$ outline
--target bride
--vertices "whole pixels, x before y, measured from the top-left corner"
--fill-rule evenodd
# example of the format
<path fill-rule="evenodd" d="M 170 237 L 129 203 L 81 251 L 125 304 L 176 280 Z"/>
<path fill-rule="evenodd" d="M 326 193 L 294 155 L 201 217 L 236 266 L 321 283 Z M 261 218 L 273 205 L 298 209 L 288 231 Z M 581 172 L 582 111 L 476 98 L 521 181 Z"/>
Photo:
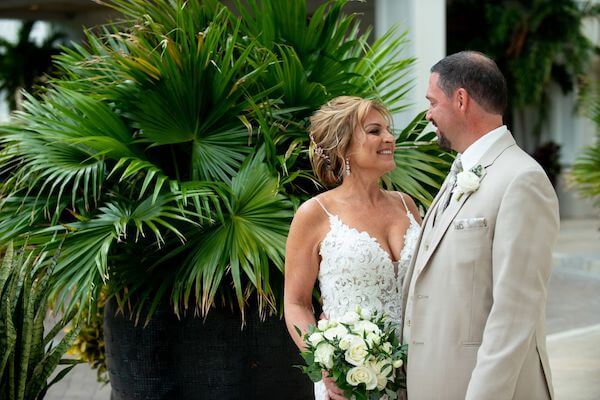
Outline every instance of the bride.
<path fill-rule="evenodd" d="M 298 208 L 291 225 L 286 248 L 284 310 L 288 330 L 299 349 L 304 350 L 303 339 L 296 333 L 295 326 L 305 333 L 309 325 L 316 323 L 312 303 L 313 286 L 318 278 L 324 314 L 331 319 L 337 319 L 360 304 L 361 308 L 386 314 L 389 322 L 400 324 L 402 283 L 420 231 L 420 219 L 415 203 L 408 195 L 381 189 L 380 180 L 383 175 L 395 168 L 394 153 L 395 138 L 390 131 L 390 114 L 379 102 L 356 97 L 342 96 L 332 100 L 320 108 L 310 119 L 311 157 L 314 172 L 322 183 L 334 188 L 307 201 Z M 324 380 L 315 384 L 315 400 L 344 399 L 342 393 L 324 373 Z"/>

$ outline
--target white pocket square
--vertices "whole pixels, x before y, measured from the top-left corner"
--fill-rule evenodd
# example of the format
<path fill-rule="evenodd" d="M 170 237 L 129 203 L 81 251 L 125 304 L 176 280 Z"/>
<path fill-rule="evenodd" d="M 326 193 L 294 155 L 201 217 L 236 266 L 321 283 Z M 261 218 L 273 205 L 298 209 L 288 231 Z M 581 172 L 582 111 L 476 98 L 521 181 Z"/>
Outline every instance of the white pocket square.
<path fill-rule="evenodd" d="M 457 219 L 453 221 L 454 227 L 456 230 L 460 230 L 476 228 L 487 227 L 487 220 L 483 217 L 477 217 L 475 218 Z"/>

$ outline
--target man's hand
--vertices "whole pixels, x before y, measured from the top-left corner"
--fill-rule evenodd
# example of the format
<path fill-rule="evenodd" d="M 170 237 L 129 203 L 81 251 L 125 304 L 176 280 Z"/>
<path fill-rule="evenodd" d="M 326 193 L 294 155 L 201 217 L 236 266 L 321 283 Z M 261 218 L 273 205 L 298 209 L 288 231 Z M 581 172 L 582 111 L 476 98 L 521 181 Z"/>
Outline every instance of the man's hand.
<path fill-rule="evenodd" d="M 328 395 L 330 400 L 348 400 L 343 396 L 343 391 L 336 386 L 332 378 L 329 377 L 326 371 L 323 371 L 322 374 L 323 382 L 327 390 Z"/>

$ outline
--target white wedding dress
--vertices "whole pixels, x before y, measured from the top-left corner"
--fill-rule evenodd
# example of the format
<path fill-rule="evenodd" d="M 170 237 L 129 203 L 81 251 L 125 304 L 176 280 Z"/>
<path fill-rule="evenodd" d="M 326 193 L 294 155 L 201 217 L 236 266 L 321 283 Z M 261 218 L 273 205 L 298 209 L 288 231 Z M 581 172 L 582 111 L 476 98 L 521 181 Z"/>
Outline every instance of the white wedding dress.
<path fill-rule="evenodd" d="M 323 305 L 323 312 L 330 319 L 334 320 L 343 316 L 346 312 L 354 310 L 357 305 L 364 309 L 386 314 L 388 322 L 401 326 L 402 287 L 405 275 L 413 254 L 420 231 L 420 226 L 406 205 L 405 200 L 401 197 L 411 224 L 404 235 L 404 243 L 399 260 L 395 263 L 374 237 L 344 224 L 338 216 L 330 213 L 319 200 L 315 198 L 329 217 L 330 229 L 322 241 L 320 247 L 321 260 L 318 278 Z M 323 382 L 316 382 L 315 387 L 315 400 L 326 400 L 326 390 Z"/>

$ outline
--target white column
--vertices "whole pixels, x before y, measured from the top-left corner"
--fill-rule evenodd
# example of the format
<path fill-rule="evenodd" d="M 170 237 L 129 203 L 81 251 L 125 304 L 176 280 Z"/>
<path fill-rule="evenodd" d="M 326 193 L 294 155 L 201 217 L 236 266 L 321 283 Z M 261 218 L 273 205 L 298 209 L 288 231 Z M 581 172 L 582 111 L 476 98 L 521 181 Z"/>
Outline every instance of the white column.
<path fill-rule="evenodd" d="M 417 113 L 426 109 L 428 105 L 425 96 L 428 83 L 430 67 L 446 55 L 446 0 L 375 0 L 375 33 L 378 38 L 390 28 L 396 25 L 400 26 L 400 32 L 407 30 L 409 42 L 405 50 L 406 57 L 416 57 L 416 62 L 410 75 L 413 79 L 413 86 L 406 101 L 412 104 L 409 108 L 394 117 L 396 127 L 402 127 L 412 120 Z"/>
<path fill-rule="evenodd" d="M 16 43 L 18 38 L 18 33 L 21 28 L 23 22 L 18 20 L 0 20 L 0 37 L 12 43 Z M 50 27 L 48 23 L 42 21 L 38 21 L 33 26 L 30 36 L 30 40 L 34 41 L 40 45 L 50 32 Z M 0 92 L 0 122 L 7 122 L 10 116 L 10 112 L 7 100 L 5 91 Z"/>
<path fill-rule="evenodd" d="M 551 96 L 550 113 L 546 134 L 547 138 L 553 140 L 561 145 L 561 157 L 560 161 L 563 168 L 557 187 L 557 191 L 559 199 L 561 218 L 582 218 L 597 217 L 597 211 L 591 199 L 582 199 L 574 188 L 569 184 L 571 168 L 574 162 L 582 153 L 586 147 L 596 143 L 598 132 L 598 128 L 589 117 L 576 110 L 578 92 L 574 92 L 564 95 L 555 84 Z M 600 43 L 600 22 L 595 18 L 588 18 L 583 25 L 583 32 L 597 47 Z M 588 75 L 590 79 L 597 79 L 598 70 L 600 62 L 597 57 Z M 593 1 L 598 4 L 598 0 Z"/>
<path fill-rule="evenodd" d="M 19 21 L 11 20 L 0 20 L 0 37 L 11 42 L 15 42 L 17 39 L 17 33 L 20 26 Z M 3 90 L 0 94 L 0 122 L 6 122 L 9 118 L 9 111 L 8 104 L 5 97 L 6 94 Z"/>

